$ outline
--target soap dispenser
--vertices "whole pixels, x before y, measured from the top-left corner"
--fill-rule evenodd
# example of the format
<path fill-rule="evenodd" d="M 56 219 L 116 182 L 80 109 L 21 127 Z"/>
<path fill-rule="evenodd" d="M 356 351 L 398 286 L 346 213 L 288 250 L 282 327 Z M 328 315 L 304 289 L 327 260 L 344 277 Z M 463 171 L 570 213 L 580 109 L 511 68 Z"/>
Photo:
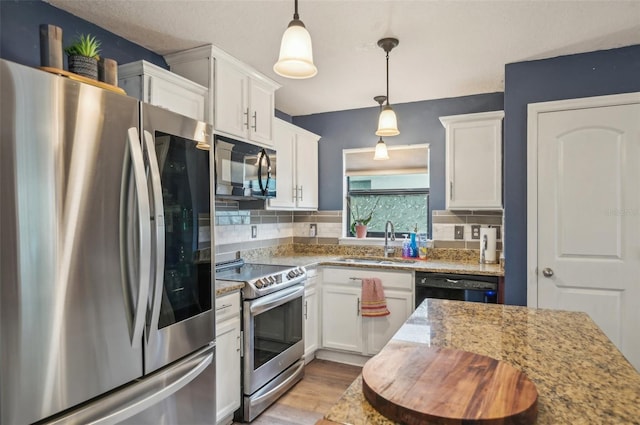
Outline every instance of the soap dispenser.
<path fill-rule="evenodd" d="M 411 256 L 411 247 L 410 242 L 408 238 L 408 234 L 403 234 L 404 238 L 403 242 L 402 243 L 402 257 L 405 258 L 410 258 Z"/>

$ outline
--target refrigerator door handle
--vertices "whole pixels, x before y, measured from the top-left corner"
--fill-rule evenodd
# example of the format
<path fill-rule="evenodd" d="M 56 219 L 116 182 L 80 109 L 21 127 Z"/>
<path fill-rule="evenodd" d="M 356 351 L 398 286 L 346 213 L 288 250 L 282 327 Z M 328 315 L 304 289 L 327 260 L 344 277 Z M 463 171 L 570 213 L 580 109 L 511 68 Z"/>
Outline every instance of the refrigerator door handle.
<path fill-rule="evenodd" d="M 163 371 L 138 381 L 121 390 L 50 422 L 46 422 L 46 425 L 60 425 L 74 423 L 79 423 L 91 425 L 110 425 L 119 423 L 170 397 L 195 379 L 209 366 L 213 363 L 215 343 L 212 343 Z"/>
<path fill-rule="evenodd" d="M 161 302 L 164 278 L 165 236 L 165 227 L 162 189 L 154 138 L 150 132 L 145 130 L 143 133 L 144 143 L 148 154 L 153 198 L 155 229 L 156 233 L 155 238 L 156 242 L 155 247 L 155 266 L 153 271 L 155 277 L 152 291 L 151 312 L 151 317 L 147 326 L 152 326 L 157 327 Z M 153 338 L 154 332 L 148 332 L 147 338 Z"/>
<path fill-rule="evenodd" d="M 151 235 L 150 226 L 147 225 L 150 219 L 150 209 L 146 177 L 143 158 L 141 143 L 137 129 L 132 127 L 128 131 L 128 143 L 132 160 L 133 171 L 137 200 L 139 220 L 140 223 L 139 228 L 140 252 L 139 259 L 139 282 L 136 306 L 134 311 L 133 330 L 131 337 L 131 343 L 133 347 L 137 347 L 141 345 L 146 316 L 146 307 L 148 298 L 150 279 L 150 267 Z"/>

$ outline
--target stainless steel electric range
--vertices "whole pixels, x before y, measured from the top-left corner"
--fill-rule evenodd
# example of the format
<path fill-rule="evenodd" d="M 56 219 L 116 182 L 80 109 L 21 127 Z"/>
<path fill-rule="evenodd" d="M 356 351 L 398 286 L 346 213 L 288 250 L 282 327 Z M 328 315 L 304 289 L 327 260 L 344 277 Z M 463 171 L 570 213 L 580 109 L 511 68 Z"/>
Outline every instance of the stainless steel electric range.
<path fill-rule="evenodd" d="M 244 282 L 243 297 L 243 342 L 244 346 L 243 371 L 243 390 L 242 405 L 236 415 L 236 420 L 250 422 L 303 377 L 304 370 L 303 311 L 304 282 L 306 278 L 306 270 L 301 267 L 245 263 L 241 259 L 232 262 L 216 265 L 216 281 L 225 281 Z"/>

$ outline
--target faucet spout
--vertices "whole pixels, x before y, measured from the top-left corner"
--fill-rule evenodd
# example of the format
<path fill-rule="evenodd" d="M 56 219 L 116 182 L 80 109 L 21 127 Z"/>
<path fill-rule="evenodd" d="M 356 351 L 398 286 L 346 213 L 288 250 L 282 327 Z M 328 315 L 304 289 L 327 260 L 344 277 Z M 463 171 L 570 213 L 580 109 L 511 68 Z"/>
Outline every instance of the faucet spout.
<path fill-rule="evenodd" d="M 389 254 L 394 252 L 393 248 L 388 246 L 389 232 L 389 226 L 390 228 L 391 235 L 390 237 L 391 241 L 395 241 L 395 232 L 393 223 L 389 220 L 388 220 L 385 225 L 385 231 L 384 256 L 385 258 L 389 256 Z"/>

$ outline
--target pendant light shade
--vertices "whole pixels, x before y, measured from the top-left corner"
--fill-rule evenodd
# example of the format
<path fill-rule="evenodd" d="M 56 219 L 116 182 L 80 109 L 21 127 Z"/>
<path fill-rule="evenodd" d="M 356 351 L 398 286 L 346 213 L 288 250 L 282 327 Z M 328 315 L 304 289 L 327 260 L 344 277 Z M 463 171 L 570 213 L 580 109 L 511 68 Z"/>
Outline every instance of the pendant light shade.
<path fill-rule="evenodd" d="M 389 158 L 387 147 L 385 143 L 382 138 L 381 136 L 375 147 L 374 160 L 388 160 Z"/>
<path fill-rule="evenodd" d="M 399 40 L 394 38 L 383 38 L 376 43 L 386 52 L 386 84 L 387 90 L 386 105 L 382 110 L 379 117 L 378 128 L 375 134 L 379 136 L 395 136 L 400 134 L 397 123 L 397 118 L 395 113 L 389 103 L 389 52 L 399 44 Z"/>
<path fill-rule="evenodd" d="M 312 44 L 310 35 L 303 23 L 299 18 L 297 0 L 295 0 L 295 10 L 293 18 L 285 32 L 282 38 L 278 62 L 273 66 L 274 72 L 284 77 L 295 79 L 303 79 L 312 77 L 317 74 L 317 69 L 313 62 Z"/>
<path fill-rule="evenodd" d="M 389 159 L 387 147 L 381 136 L 375 147 L 374 160 L 385 160 Z M 380 117 L 382 117 L 382 109 L 383 111 L 382 105 L 387 98 L 386 96 L 374 96 L 374 100 L 379 103 L 381 111 Z M 395 120 L 395 113 L 392 118 Z"/>
<path fill-rule="evenodd" d="M 378 125 L 378 129 L 375 134 L 379 136 L 395 136 L 399 134 L 397 123 L 397 119 L 396 115 L 391 106 L 387 105 L 382 109 L 379 118 Z"/>

